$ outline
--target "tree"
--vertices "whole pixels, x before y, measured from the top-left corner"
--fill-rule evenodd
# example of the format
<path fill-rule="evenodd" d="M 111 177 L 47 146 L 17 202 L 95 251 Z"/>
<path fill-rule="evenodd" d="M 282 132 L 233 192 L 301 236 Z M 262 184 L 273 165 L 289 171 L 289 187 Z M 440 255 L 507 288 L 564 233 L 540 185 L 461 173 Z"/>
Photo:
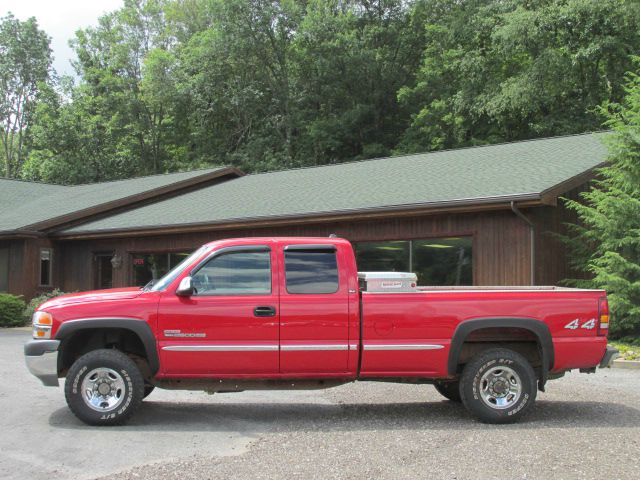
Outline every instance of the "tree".
<path fill-rule="evenodd" d="M 640 48 L 640 3 L 633 0 L 174 0 L 125 0 L 123 7 L 100 18 L 97 26 L 78 31 L 75 40 L 77 84 L 44 94 L 30 126 L 28 161 L 22 175 L 52 181 L 93 181 L 232 163 L 249 172 L 331 163 L 412 152 L 599 130 L 603 118 L 597 107 L 605 101 L 620 102 L 624 72 L 631 68 L 630 56 Z"/>
<path fill-rule="evenodd" d="M 74 66 L 79 77 L 77 84 L 70 84 L 55 96 L 49 95 L 47 104 L 39 109 L 33 129 L 34 139 L 25 175 L 29 178 L 58 182 L 90 182 L 165 172 L 174 168 L 174 155 L 180 150 L 172 147 L 172 109 L 175 99 L 171 97 L 173 72 L 172 39 L 167 33 L 164 12 L 167 0 L 125 0 L 123 8 L 99 17 L 98 26 L 79 30 L 72 43 L 77 56 Z"/>
<path fill-rule="evenodd" d="M 608 118 L 607 125 L 614 131 L 607 141 L 609 150 L 608 165 L 600 170 L 600 178 L 592 189 L 582 195 L 582 202 L 568 200 L 567 205 L 577 213 L 581 223 L 572 227 L 573 235 L 569 243 L 573 253 L 574 265 L 591 277 L 586 280 L 576 281 L 578 286 L 601 288 L 607 290 L 612 316 L 612 335 L 619 336 L 629 334 L 638 335 L 640 331 L 640 76 L 636 73 L 630 73 L 624 90 L 626 95 L 621 103 L 607 103 L 602 110 Z"/>
<path fill-rule="evenodd" d="M 631 0 L 526 0 L 484 1 L 433 0 L 422 5 L 427 10 L 426 43 L 422 63 L 415 86 L 406 86 L 399 91 L 400 102 L 413 107 L 411 127 L 405 132 L 398 151 L 419 151 L 582 132 L 600 128 L 602 119 L 596 107 L 606 100 L 620 101 L 622 94 L 621 86 L 624 73 L 631 68 L 630 57 L 640 46 L 640 4 Z"/>
<path fill-rule="evenodd" d="M 295 69 L 291 57 L 291 44 L 304 11 L 298 2 L 290 1 L 281 2 L 232 0 L 202 2 L 202 18 L 213 18 L 211 25 L 204 31 L 194 34 L 178 55 L 181 70 L 180 90 L 184 98 L 189 100 L 192 157 L 213 163 L 232 163 L 249 171 L 272 169 L 292 164 L 295 154 L 297 133 L 295 124 L 296 104 L 293 76 Z"/>
<path fill-rule="evenodd" d="M 205 30 L 194 34 L 177 52 L 182 98 L 188 99 L 194 158 L 235 164 L 248 171 L 339 162 L 388 154 L 408 124 L 408 116 L 396 100 L 396 89 L 412 81 L 422 53 L 422 25 L 410 15 L 409 3 L 397 0 L 283 2 L 206 0 L 200 3 L 201 15 L 190 14 L 189 18 L 210 19 Z M 181 35 L 203 24 L 181 19 L 185 25 L 176 29 Z M 188 12 L 193 12 L 194 2 L 190 0 Z"/>
<path fill-rule="evenodd" d="M 10 14 L 0 19 L 0 121 L 2 128 L 0 135 L 0 143 L 3 151 L 4 175 L 8 177 L 15 177 L 19 175 L 25 155 L 25 147 L 30 123 L 39 92 L 50 77 L 52 60 L 48 37 L 44 31 L 40 30 L 34 17 L 22 22 Z"/>
<path fill-rule="evenodd" d="M 342 2 L 312 1 L 308 4 L 305 17 L 293 45 L 295 58 L 297 96 L 300 108 L 299 119 L 300 128 L 299 165 L 312 165 L 389 155 L 409 123 L 409 113 L 397 102 L 396 93 L 399 88 L 413 82 L 420 63 L 423 47 L 423 20 L 417 8 L 412 14 L 406 3 L 399 0 Z"/>
<path fill-rule="evenodd" d="M 31 148 L 22 173 L 23 178 L 49 182 L 70 184 L 94 182 L 103 180 L 136 176 L 139 163 L 137 158 L 129 158 L 127 145 L 121 140 L 126 137 L 126 127 L 118 110 L 120 97 L 116 95 L 92 95 L 93 90 L 85 85 L 73 85 L 71 79 L 65 78 L 66 83 L 59 86 L 57 91 L 52 88 L 44 90 L 34 112 L 33 124 L 30 128 Z"/>

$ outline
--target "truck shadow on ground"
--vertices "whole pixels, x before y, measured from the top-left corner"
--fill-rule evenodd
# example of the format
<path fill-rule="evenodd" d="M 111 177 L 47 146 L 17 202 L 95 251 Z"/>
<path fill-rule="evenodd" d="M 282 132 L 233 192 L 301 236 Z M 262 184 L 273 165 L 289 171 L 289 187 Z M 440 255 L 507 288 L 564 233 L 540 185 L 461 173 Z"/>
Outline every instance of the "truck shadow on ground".
<path fill-rule="evenodd" d="M 314 430 L 331 431 L 380 430 L 468 429 L 509 428 L 522 430 L 546 428 L 607 428 L 611 427 L 636 428 L 640 425 L 640 410 L 625 405 L 592 401 L 538 401 L 533 411 L 519 423 L 504 426 L 489 426 L 482 424 L 471 417 L 461 404 L 448 401 L 370 404 L 350 403 L 328 404 L 303 403 L 194 403 L 145 401 L 126 426 L 114 427 L 119 430 L 193 432 L 220 431 L 241 431 L 246 432 Z M 65 407 L 53 412 L 48 422 L 53 428 L 70 429 L 101 428 L 85 426 Z"/>

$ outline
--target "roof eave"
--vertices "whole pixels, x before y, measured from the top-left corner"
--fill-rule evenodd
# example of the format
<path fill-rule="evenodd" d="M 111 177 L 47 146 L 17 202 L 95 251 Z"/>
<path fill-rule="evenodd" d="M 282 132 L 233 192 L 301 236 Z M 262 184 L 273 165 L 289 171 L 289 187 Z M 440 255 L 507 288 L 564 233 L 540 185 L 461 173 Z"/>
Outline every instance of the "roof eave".
<path fill-rule="evenodd" d="M 213 182 L 222 180 L 226 177 L 237 178 L 246 174 L 235 167 L 225 167 L 218 170 L 153 189 L 87 208 L 75 211 L 71 213 L 52 218 L 45 221 L 24 226 L 23 228 L 33 231 L 46 231 L 65 228 L 74 224 L 78 224 L 89 217 L 110 213 L 116 210 L 120 212 L 165 195 L 182 193 L 186 190 L 200 187 Z"/>
<path fill-rule="evenodd" d="M 148 227 L 136 227 L 98 231 L 56 232 L 53 236 L 59 239 L 82 239 L 120 237 L 126 236 L 180 233 L 203 231 L 211 231 L 234 228 L 252 228 L 264 226 L 276 226 L 346 220 L 356 217 L 360 220 L 388 217 L 409 216 L 451 213 L 459 213 L 511 209 L 511 202 L 516 202 L 519 207 L 531 207 L 544 205 L 539 193 L 531 193 L 496 197 L 491 197 L 405 205 L 400 205 L 322 212 L 307 214 L 238 218 L 215 222 L 205 222 L 163 225 Z"/>
<path fill-rule="evenodd" d="M 587 183 L 592 180 L 597 176 L 597 171 L 603 167 L 606 166 L 607 162 L 602 162 L 592 168 L 570 178 L 541 192 L 541 200 L 545 205 L 557 206 L 557 199 L 564 194 Z"/>
<path fill-rule="evenodd" d="M 18 240 L 27 239 L 40 238 L 45 236 L 45 234 L 41 232 L 29 230 L 10 230 L 6 231 L 0 231 L 0 240 Z"/>

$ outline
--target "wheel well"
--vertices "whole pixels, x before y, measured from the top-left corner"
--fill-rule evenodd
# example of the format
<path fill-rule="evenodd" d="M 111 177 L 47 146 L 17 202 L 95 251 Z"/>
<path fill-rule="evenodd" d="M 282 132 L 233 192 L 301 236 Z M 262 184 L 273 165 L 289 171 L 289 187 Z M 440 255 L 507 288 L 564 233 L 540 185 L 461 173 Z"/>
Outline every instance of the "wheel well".
<path fill-rule="evenodd" d="M 533 367 L 539 378 L 542 370 L 542 348 L 539 339 L 536 334 L 526 328 L 512 327 L 489 327 L 477 329 L 471 332 L 463 341 L 457 361 L 456 373 L 460 374 L 465 365 L 472 358 L 483 351 L 495 348 L 506 348 L 514 351 L 525 357 Z"/>
<path fill-rule="evenodd" d="M 95 328 L 93 329 L 83 329 L 73 333 L 63 340 L 59 348 L 61 355 L 59 363 L 59 375 L 64 376 L 74 362 L 81 356 L 91 351 L 101 349 L 115 349 L 127 354 L 137 363 L 145 379 L 151 377 L 148 358 L 144 345 L 140 337 L 133 331 L 123 328 Z"/>

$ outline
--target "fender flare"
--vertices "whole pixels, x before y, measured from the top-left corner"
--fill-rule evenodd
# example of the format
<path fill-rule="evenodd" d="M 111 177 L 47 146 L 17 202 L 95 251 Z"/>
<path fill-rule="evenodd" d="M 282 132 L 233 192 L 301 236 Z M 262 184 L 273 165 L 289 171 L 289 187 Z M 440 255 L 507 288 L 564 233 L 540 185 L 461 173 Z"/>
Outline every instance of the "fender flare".
<path fill-rule="evenodd" d="M 451 343 L 448 360 L 448 371 L 449 375 L 455 375 L 457 372 L 457 366 L 463 344 L 468 336 L 473 332 L 480 329 L 489 328 L 518 328 L 527 330 L 533 333 L 536 337 L 541 348 L 542 362 L 542 375 L 539 383 L 539 387 L 542 391 L 548 376 L 548 372 L 553 368 L 554 362 L 554 348 L 551 334 L 547 325 L 541 321 L 529 318 L 519 318 L 503 317 L 501 318 L 482 318 L 467 320 L 460 323 L 455 330 Z"/>
<path fill-rule="evenodd" d="M 145 350 L 152 375 L 155 375 L 159 369 L 159 359 L 155 337 L 148 323 L 141 319 L 117 317 L 102 317 L 98 318 L 87 318 L 67 321 L 62 323 L 55 336 L 55 339 L 60 340 L 62 347 L 65 339 L 82 330 L 105 329 L 123 329 L 128 330 L 136 334 L 141 341 Z"/>

